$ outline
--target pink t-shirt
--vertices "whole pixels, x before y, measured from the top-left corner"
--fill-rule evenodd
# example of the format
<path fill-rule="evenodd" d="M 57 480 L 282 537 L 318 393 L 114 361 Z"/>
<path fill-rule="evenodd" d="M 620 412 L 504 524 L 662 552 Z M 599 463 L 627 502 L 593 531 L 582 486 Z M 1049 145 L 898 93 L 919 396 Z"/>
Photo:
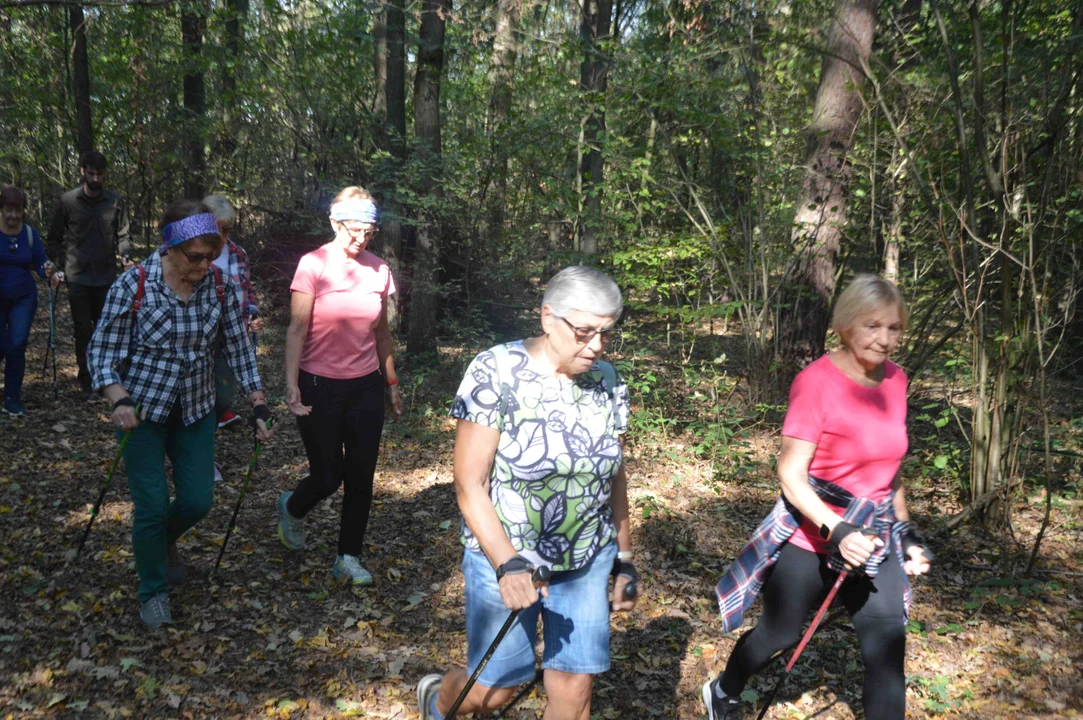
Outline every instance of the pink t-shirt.
<path fill-rule="evenodd" d="M 376 349 L 375 331 L 384 302 L 396 289 L 388 265 L 380 258 L 364 250 L 353 260 L 346 257 L 340 247 L 329 243 L 301 257 L 290 290 L 315 296 L 312 317 L 302 351 L 300 368 L 312 374 L 333 379 L 350 379 L 364 376 L 378 369 L 379 361 Z"/>
<path fill-rule="evenodd" d="M 843 487 L 856 496 L 866 497 L 878 502 L 890 496 L 893 479 L 908 448 L 906 425 L 907 405 L 907 377 L 901 368 L 889 361 L 884 363 L 884 378 L 876 388 L 865 387 L 850 378 L 825 355 L 806 367 L 795 379 L 790 391 L 788 409 L 781 435 L 815 443 L 817 447 L 810 465 L 809 474 Z M 826 552 L 826 544 L 819 536 L 818 527 L 806 519 L 790 539 L 795 545 L 816 552 Z M 840 516 L 845 508 L 838 508 Z"/>

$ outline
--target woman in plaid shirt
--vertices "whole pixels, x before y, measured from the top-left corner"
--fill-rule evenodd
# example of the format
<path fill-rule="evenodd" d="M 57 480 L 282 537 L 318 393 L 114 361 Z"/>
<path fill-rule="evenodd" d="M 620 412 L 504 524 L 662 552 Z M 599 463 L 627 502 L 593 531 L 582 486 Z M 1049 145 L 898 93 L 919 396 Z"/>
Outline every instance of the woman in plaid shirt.
<path fill-rule="evenodd" d="M 127 270 L 110 288 L 103 313 L 87 352 L 94 390 L 101 392 L 113 406 L 112 418 L 119 439 L 131 432 L 123 454 L 134 505 L 133 538 L 142 619 L 152 630 L 172 621 L 167 582 L 182 582 L 184 569 L 176 544 L 179 537 L 208 513 L 212 503 L 215 417 L 214 404 L 213 345 L 221 333 L 230 364 L 253 407 L 257 437 L 264 442 L 274 434 L 266 422 L 271 418 L 258 375 L 255 354 L 244 327 L 241 308 L 229 278 L 210 269 L 223 244 L 213 214 L 200 201 L 182 200 L 168 208 L 161 223 L 163 246 L 141 265 Z M 167 454 L 171 462 L 176 496 L 171 502 L 163 460 Z"/>

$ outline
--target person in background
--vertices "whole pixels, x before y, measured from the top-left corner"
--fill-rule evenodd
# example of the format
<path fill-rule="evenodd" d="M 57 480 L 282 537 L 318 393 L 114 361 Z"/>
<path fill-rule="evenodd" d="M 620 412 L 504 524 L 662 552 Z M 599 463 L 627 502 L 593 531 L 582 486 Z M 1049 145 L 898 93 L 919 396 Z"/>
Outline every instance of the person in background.
<path fill-rule="evenodd" d="M 160 224 L 163 245 L 142 264 L 125 272 L 111 287 L 101 319 L 87 350 L 94 389 L 101 391 L 113 407 L 112 418 L 119 443 L 130 432 L 122 453 L 133 503 L 132 541 L 139 583 L 140 617 L 151 630 L 173 622 L 168 587 L 184 581 L 185 566 L 177 545 L 178 539 L 208 513 L 213 501 L 213 468 L 215 435 L 213 349 L 219 338 L 240 386 L 252 405 L 257 439 L 267 442 L 273 434 L 270 412 L 258 374 L 255 353 L 248 339 L 232 280 L 211 266 L 223 246 L 213 213 L 198 200 L 181 200 L 168 207 Z M 165 457 L 170 459 L 175 498 L 170 500 Z"/>
<path fill-rule="evenodd" d="M 104 187 L 108 175 L 106 158 L 100 152 L 88 151 L 80 159 L 81 186 L 62 195 L 57 203 L 47 237 L 48 255 L 56 260 L 61 280 L 67 283 L 72 320 L 79 381 L 85 399 L 92 400 L 91 378 L 86 359 L 87 347 L 101 314 L 109 288 L 117 276 L 117 256 L 124 268 L 132 267 L 130 257 L 133 247 L 129 232 L 128 207 L 117 193 Z"/>
<path fill-rule="evenodd" d="M 262 329 L 263 321 L 258 315 L 259 309 L 252 287 L 249 260 L 246 252 L 232 240 L 237 218 L 236 212 L 229 200 L 220 195 L 209 195 L 202 200 L 215 216 L 217 225 L 224 244 L 222 251 L 213 262 L 221 272 L 231 278 L 242 310 L 242 318 L 253 342 L 256 334 Z M 215 411 L 218 428 L 223 428 L 239 420 L 239 416 L 232 411 L 236 385 L 236 379 L 225 354 L 225 349 L 220 342 L 216 347 L 214 366 L 216 398 Z M 214 478 L 216 483 L 222 482 L 221 466 L 215 461 L 214 468 Z"/>
<path fill-rule="evenodd" d="M 0 352 L 5 362 L 3 412 L 18 418 L 26 415 L 21 396 L 25 367 L 25 357 L 30 329 L 37 308 L 38 298 L 33 271 L 43 278 L 50 278 L 52 287 L 56 287 L 60 280 L 52 263 L 47 260 L 38 231 L 24 222 L 28 199 L 24 191 L 17 187 L 9 186 L 0 189 Z"/>
<path fill-rule="evenodd" d="M 285 547 L 297 551 L 305 546 L 303 518 L 344 484 L 344 491 L 336 558 L 331 571 L 336 579 L 356 585 L 372 584 L 372 576 L 360 562 L 373 495 L 373 483 L 387 403 L 396 417 L 402 413 L 393 353 L 394 346 L 387 316 L 387 302 L 396 285 L 386 262 L 366 250 L 377 229 L 377 208 L 370 194 L 360 187 L 346 187 L 334 198 L 329 215 L 335 239 L 301 258 L 291 286 L 291 319 L 286 338 L 285 381 L 288 407 L 297 418 L 311 472 L 293 490 L 282 492 L 278 501 L 278 534 Z"/>
<path fill-rule="evenodd" d="M 851 572 L 838 592 L 856 630 L 865 670 L 863 697 L 864 717 L 877 720 L 905 719 L 905 627 L 909 609 L 910 587 L 907 576 L 923 574 L 931 568 L 924 541 L 911 524 L 899 468 L 907 450 L 907 377 L 903 370 L 888 359 L 899 343 L 908 315 L 903 296 L 892 282 L 867 273 L 857 277 L 838 297 L 831 321 L 843 347 L 816 360 L 798 374 L 791 386 L 778 466 L 782 497 L 718 584 L 717 593 L 725 631 L 734 632 L 762 587 L 765 608 L 756 627 L 737 641 L 723 673 L 702 685 L 702 696 L 709 720 L 740 720 L 740 697 L 749 678 L 763 668 L 777 651 L 796 643 L 809 611 L 822 601 L 842 569 Z"/>

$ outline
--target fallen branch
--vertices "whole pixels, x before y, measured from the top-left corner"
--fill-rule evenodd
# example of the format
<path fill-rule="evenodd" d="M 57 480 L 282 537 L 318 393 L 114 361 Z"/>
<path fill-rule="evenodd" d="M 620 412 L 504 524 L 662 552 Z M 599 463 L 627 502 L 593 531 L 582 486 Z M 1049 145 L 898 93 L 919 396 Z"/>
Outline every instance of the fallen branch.
<path fill-rule="evenodd" d="M 1016 482 L 1002 485 L 975 501 L 955 515 L 950 518 L 939 528 L 932 534 L 937 535 L 943 534 L 953 529 L 966 520 L 975 513 L 981 510 L 998 498 L 1019 487 L 1020 483 Z"/>

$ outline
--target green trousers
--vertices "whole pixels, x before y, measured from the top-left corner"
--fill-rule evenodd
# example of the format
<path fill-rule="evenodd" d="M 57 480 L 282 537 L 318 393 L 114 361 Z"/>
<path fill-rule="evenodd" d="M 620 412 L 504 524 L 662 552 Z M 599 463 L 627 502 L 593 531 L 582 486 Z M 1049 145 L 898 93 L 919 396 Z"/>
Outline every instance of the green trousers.
<path fill-rule="evenodd" d="M 144 421 L 132 432 L 123 454 L 129 486 L 134 505 L 132 538 L 137 572 L 140 580 L 139 599 L 144 602 L 159 594 L 167 592 L 165 577 L 167 544 L 176 540 L 209 512 L 213 499 L 215 414 L 211 412 L 187 427 L 183 423 L 179 401 L 173 408 L 165 423 Z M 165 456 L 171 460 L 176 497 L 171 501 L 165 467 Z M 123 432 L 117 431 L 118 440 Z"/>

